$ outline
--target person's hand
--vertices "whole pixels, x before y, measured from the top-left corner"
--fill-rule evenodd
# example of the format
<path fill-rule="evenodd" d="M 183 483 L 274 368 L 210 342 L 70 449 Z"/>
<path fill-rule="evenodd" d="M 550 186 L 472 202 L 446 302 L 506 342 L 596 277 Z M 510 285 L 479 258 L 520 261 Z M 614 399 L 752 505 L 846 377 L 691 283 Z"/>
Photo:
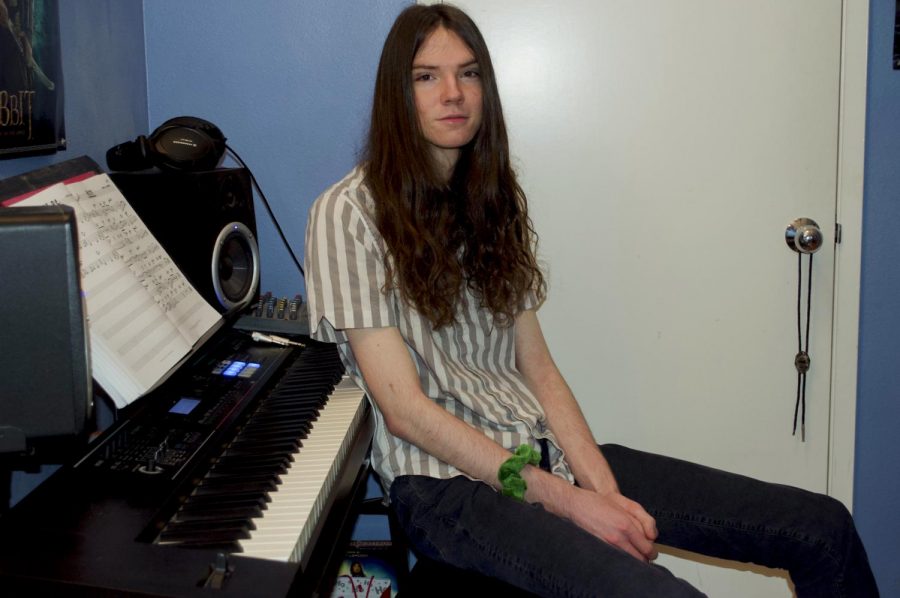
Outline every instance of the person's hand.
<path fill-rule="evenodd" d="M 658 554 L 654 544 L 658 534 L 655 521 L 638 503 L 614 491 L 602 493 L 577 488 L 572 506 L 573 512 L 570 518 L 581 527 L 608 543 L 645 562 L 654 560 Z"/>

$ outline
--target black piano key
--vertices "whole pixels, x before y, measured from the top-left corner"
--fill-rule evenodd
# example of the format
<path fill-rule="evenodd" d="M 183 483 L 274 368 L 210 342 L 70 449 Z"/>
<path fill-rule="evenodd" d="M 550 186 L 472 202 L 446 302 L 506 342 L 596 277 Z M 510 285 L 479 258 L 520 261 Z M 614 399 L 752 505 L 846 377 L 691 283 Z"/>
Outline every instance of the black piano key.
<path fill-rule="evenodd" d="M 209 550 L 214 550 L 218 553 L 227 554 L 238 553 L 243 552 L 243 548 L 239 542 L 229 542 L 225 543 L 208 541 L 210 542 L 199 541 L 201 542 L 194 542 L 184 546 L 185 548 Z"/>
<path fill-rule="evenodd" d="M 290 456 L 298 450 L 294 446 L 278 450 L 272 450 L 271 447 L 265 446 L 260 443 L 245 442 L 239 447 L 230 446 L 225 454 L 232 456 Z M 300 444 L 302 447 L 302 440 Z"/>
<path fill-rule="evenodd" d="M 234 441 L 231 446 L 239 447 L 246 445 L 267 445 L 273 447 L 273 453 L 278 450 L 277 446 L 281 446 L 282 451 L 292 452 L 296 451 L 308 434 L 308 431 L 303 428 L 298 428 L 275 426 L 254 429 L 245 434 L 243 434 Z"/>
<path fill-rule="evenodd" d="M 322 399 L 329 393 L 321 393 L 317 391 L 308 396 L 299 395 L 292 391 L 291 392 L 271 394 L 266 401 L 264 406 L 277 406 L 280 408 L 291 408 L 320 409 L 326 402 Z"/>
<path fill-rule="evenodd" d="M 305 433 L 300 437 L 296 437 L 291 435 L 287 435 L 279 438 L 269 438 L 264 435 L 254 436 L 240 439 L 240 443 L 236 442 L 229 448 L 238 451 L 232 454 L 243 454 L 249 456 L 251 455 L 259 457 L 267 456 L 283 458 L 287 458 L 298 453 L 307 437 L 309 435 Z"/>
<path fill-rule="evenodd" d="M 189 522 L 192 524 L 172 523 L 160 532 L 159 538 L 160 542 L 181 544 L 212 541 L 219 542 L 233 542 L 250 537 L 250 528 L 247 522 L 238 522 L 231 525 L 222 522 L 217 526 L 209 525 L 205 526 L 191 525 L 195 522 Z"/>
<path fill-rule="evenodd" d="M 252 443 L 247 443 L 239 447 L 229 446 L 223 455 L 231 457 L 248 457 L 258 456 L 281 456 L 288 457 L 294 453 L 297 449 L 293 448 L 276 452 Z"/>
<path fill-rule="evenodd" d="M 257 508 L 261 511 L 266 510 L 268 497 L 265 494 L 261 495 L 257 494 L 253 496 L 228 496 L 224 497 L 216 496 L 193 496 L 188 498 L 179 508 L 179 512 L 186 512 L 201 511 L 220 508 Z"/>
<path fill-rule="evenodd" d="M 237 506 L 217 505 L 218 506 L 209 505 L 204 509 L 181 509 L 176 515 L 172 521 L 177 522 L 206 521 L 213 521 L 232 520 L 237 519 L 249 521 L 256 517 L 262 517 L 263 509 L 258 505 Z"/>
<path fill-rule="evenodd" d="M 301 439 L 288 440 L 280 439 L 276 441 L 271 441 L 264 439 L 236 439 L 228 448 L 239 449 L 268 450 L 273 452 L 281 450 L 290 451 L 296 451 L 301 445 Z"/>
<path fill-rule="evenodd" d="M 210 479 L 204 479 L 196 489 L 195 494 L 202 495 L 220 494 L 225 495 L 233 492 L 255 492 L 264 493 L 274 490 L 277 486 L 277 480 L 272 479 L 258 480 L 251 481 L 242 479 L 230 479 L 218 481 Z"/>
<path fill-rule="evenodd" d="M 216 478 L 245 479 L 249 475 L 253 475 L 257 478 L 264 476 L 275 478 L 287 472 L 288 466 L 271 466 L 264 468 L 231 468 L 223 467 L 212 470 L 207 474 L 207 478 L 211 479 Z"/>
<path fill-rule="evenodd" d="M 257 466 L 264 467 L 270 465 L 281 465 L 288 466 L 294 460 L 291 454 L 280 455 L 260 454 L 256 453 L 244 454 L 231 454 L 227 451 L 215 461 L 214 467 L 228 467 Z"/>
<path fill-rule="evenodd" d="M 254 417 L 258 419 L 264 420 L 279 416 L 283 417 L 300 418 L 317 418 L 319 413 L 324 405 L 312 402 L 308 402 L 299 404 L 294 401 L 284 401 L 274 400 L 261 404 Z"/>
<path fill-rule="evenodd" d="M 209 539 L 214 538 L 218 541 L 226 540 L 231 541 L 236 541 L 250 537 L 250 531 L 256 527 L 248 520 L 240 519 L 230 520 L 225 519 L 218 521 L 172 521 L 160 532 L 159 540 L 165 542 L 186 542 L 198 539 Z"/>
<path fill-rule="evenodd" d="M 214 550 L 218 552 L 229 554 L 242 552 L 243 549 L 238 541 L 228 538 L 208 537 L 210 538 L 196 538 L 175 543 L 169 543 L 181 548 Z"/>
<path fill-rule="evenodd" d="M 236 441 L 242 439 L 256 437 L 262 435 L 281 435 L 292 434 L 297 435 L 307 433 L 312 426 L 312 422 L 281 422 L 273 421 L 271 422 L 261 422 L 249 425 L 236 437 Z"/>
<path fill-rule="evenodd" d="M 257 473 L 271 475 L 274 473 L 284 473 L 290 466 L 290 462 L 285 458 L 256 462 L 248 461 L 229 462 L 227 461 L 218 463 L 211 469 L 207 475 L 223 475 L 228 474 L 253 475 Z"/>
<path fill-rule="evenodd" d="M 236 437 L 239 438 L 252 434 L 259 433 L 273 432 L 278 430 L 293 431 L 297 430 L 302 431 L 311 427 L 314 422 L 309 418 L 299 418 L 291 417 L 278 419 L 280 418 L 272 418 L 260 419 L 252 421 L 243 427 Z"/>
<path fill-rule="evenodd" d="M 277 476 L 265 471 L 228 473 L 230 472 L 223 470 L 221 471 L 209 472 L 200 482 L 200 486 L 207 486 L 214 487 L 224 485 L 228 485 L 235 482 L 243 482 L 249 484 L 259 483 L 272 484 L 272 490 L 280 481 Z"/>
<path fill-rule="evenodd" d="M 268 400 L 279 400 L 284 397 L 301 403 L 304 399 L 316 402 L 323 396 L 329 394 L 333 387 L 330 384 L 310 383 L 298 381 L 280 385 L 272 390 L 268 397 Z"/>
<path fill-rule="evenodd" d="M 300 406 L 275 406 L 266 404 L 262 406 L 254 415 L 253 419 L 248 423 L 261 422 L 267 422 L 273 420 L 294 419 L 302 421 L 313 419 L 317 419 L 318 415 L 321 410 L 319 406 L 314 407 Z"/>
<path fill-rule="evenodd" d="M 211 491 L 202 493 L 196 492 L 187 498 L 184 504 L 187 505 L 202 504 L 206 501 L 216 502 L 221 501 L 260 500 L 265 503 L 272 502 L 266 491 L 252 490 L 237 490 L 217 494 Z"/>
<path fill-rule="evenodd" d="M 293 460 L 293 454 L 302 449 L 303 442 L 309 435 L 336 384 L 340 381 L 343 368 L 335 350 L 310 347 L 282 374 L 281 378 L 239 427 L 234 436 L 158 537 L 160 541 L 195 547 L 214 547 L 233 552 L 241 550 L 236 540 L 248 537 L 253 518 L 262 516 L 268 502 L 280 483 L 279 476 L 285 472 Z"/>

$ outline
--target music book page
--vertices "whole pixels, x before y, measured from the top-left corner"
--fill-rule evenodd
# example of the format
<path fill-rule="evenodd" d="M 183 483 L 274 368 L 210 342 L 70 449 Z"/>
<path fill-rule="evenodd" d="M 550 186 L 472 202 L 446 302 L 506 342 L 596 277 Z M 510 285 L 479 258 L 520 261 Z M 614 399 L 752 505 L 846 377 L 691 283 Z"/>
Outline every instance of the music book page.
<path fill-rule="evenodd" d="M 148 391 L 191 350 L 194 344 L 222 318 L 198 293 L 147 228 L 106 174 L 101 174 L 75 183 L 54 185 L 16 204 L 20 206 L 31 205 L 64 204 L 74 208 L 80 244 L 81 275 L 89 328 L 93 376 L 120 409 Z"/>

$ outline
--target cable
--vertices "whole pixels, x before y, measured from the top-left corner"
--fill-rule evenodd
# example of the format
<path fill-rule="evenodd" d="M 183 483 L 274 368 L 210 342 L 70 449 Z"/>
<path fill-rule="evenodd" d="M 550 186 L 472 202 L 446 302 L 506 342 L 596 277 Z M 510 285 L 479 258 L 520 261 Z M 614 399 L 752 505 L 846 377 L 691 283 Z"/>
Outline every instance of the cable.
<path fill-rule="evenodd" d="M 235 160 L 244 168 L 248 171 L 253 185 L 260 197 L 264 206 L 284 245 L 295 264 L 301 275 L 305 280 L 305 272 L 286 237 L 271 208 L 255 177 L 250 169 L 233 148 L 226 143 L 225 146 Z"/>
<path fill-rule="evenodd" d="M 801 323 L 802 319 L 802 263 L 803 253 L 798 253 L 798 281 L 797 304 L 797 324 L 798 352 L 795 358 L 795 364 L 798 374 L 797 392 L 793 420 L 793 431 L 792 435 L 796 435 L 798 420 L 798 411 L 800 416 L 801 441 L 805 441 L 806 391 L 806 381 L 807 373 L 810 367 L 811 360 L 808 353 L 809 347 L 812 282 L 812 264 L 813 254 L 809 253 L 807 284 L 805 347 Z"/>

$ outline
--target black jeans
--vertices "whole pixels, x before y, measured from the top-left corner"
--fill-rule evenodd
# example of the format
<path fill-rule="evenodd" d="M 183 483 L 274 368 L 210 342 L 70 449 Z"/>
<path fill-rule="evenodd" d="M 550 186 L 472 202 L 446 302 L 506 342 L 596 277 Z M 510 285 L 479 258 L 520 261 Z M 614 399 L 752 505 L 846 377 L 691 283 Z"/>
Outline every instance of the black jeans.
<path fill-rule="evenodd" d="M 826 496 L 783 485 L 771 484 L 675 459 L 606 444 L 601 448 L 616 477 L 623 494 L 639 502 L 657 520 L 659 543 L 711 556 L 789 570 L 798 597 L 878 597 L 878 590 L 850 514 L 840 502 Z M 391 505 L 416 554 L 491 577 L 541 596 L 618 597 L 655 596 L 676 597 L 703 594 L 659 565 L 645 564 L 535 504 L 521 503 L 501 495 L 487 485 L 461 476 L 445 481 L 423 476 L 400 476 L 391 485 Z"/>

